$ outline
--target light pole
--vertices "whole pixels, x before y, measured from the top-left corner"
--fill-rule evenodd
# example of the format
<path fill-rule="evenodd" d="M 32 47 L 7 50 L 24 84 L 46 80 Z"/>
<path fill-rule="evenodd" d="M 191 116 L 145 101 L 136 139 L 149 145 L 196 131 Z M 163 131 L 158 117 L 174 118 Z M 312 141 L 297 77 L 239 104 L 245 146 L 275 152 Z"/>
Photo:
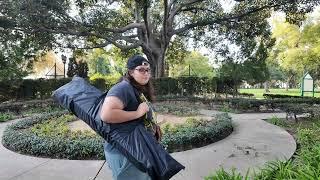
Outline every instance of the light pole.
<path fill-rule="evenodd" d="M 64 65 L 64 72 L 63 70 L 64 74 L 64 79 L 65 77 L 65 66 L 67 57 L 62 54 L 61 57 L 62 61 Z"/>

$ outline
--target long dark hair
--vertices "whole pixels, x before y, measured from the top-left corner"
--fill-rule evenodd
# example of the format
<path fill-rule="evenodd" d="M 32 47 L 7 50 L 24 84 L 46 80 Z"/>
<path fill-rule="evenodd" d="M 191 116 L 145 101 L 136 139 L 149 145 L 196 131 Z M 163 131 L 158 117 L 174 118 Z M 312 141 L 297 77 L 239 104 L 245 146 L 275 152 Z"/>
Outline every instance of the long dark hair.
<path fill-rule="evenodd" d="M 147 84 L 143 85 L 139 84 L 130 74 L 129 71 L 127 71 L 125 75 L 120 78 L 118 82 L 122 82 L 120 81 L 125 80 L 127 81 L 139 91 L 139 92 L 144 94 L 149 101 L 154 102 L 155 100 L 155 96 L 154 89 L 151 76 Z"/>

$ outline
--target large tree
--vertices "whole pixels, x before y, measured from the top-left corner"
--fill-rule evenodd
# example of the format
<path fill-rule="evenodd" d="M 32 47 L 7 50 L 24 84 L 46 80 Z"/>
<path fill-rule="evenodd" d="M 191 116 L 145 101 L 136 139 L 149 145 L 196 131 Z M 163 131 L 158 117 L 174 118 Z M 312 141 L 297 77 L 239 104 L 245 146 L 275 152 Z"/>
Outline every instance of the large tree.
<path fill-rule="evenodd" d="M 270 62 L 278 65 L 286 76 L 286 89 L 288 89 L 291 82 L 299 82 L 304 72 L 308 72 L 314 77 L 312 78 L 318 79 L 320 76 L 319 69 L 320 71 L 320 37 L 319 39 L 320 31 L 320 24 L 316 21 L 310 21 L 315 17 L 310 17 L 302 24 L 304 25 L 300 27 L 296 25 L 289 24 L 283 21 L 279 18 L 275 19 L 273 23 L 273 36 L 276 40 L 276 44 L 271 52 L 270 51 L 269 60 Z"/>
<path fill-rule="evenodd" d="M 149 0 L 78 0 L 74 1 L 70 0 L 57 0 L 53 1 L 45 0 L 8 0 L 6 1 L 0 1 L 0 31 L 14 33 L 26 37 L 36 37 L 37 42 L 43 44 L 43 47 L 53 48 L 57 46 L 62 47 L 71 47 L 86 48 L 103 47 L 112 44 L 121 49 L 130 49 L 140 47 L 144 53 L 152 63 L 156 77 L 164 76 L 165 59 L 165 55 L 171 40 L 175 36 L 191 37 L 196 41 L 202 39 L 198 37 L 210 37 L 214 39 L 216 31 L 229 31 L 232 37 L 232 29 L 236 26 L 243 26 L 244 34 L 253 35 L 249 38 L 253 39 L 260 35 L 262 31 L 261 27 L 253 23 L 246 23 L 253 20 L 249 17 L 253 17 L 258 22 L 266 22 L 266 18 L 270 16 L 269 12 L 273 10 L 285 12 L 289 21 L 294 22 L 299 21 L 303 14 L 312 10 L 319 0 L 259 0 L 255 1 L 247 0 L 230 0 L 226 1 L 216 0 L 165 0 L 161 1 Z M 224 9 L 223 6 L 230 6 L 229 10 Z M 75 7 L 73 2 L 77 2 Z"/>

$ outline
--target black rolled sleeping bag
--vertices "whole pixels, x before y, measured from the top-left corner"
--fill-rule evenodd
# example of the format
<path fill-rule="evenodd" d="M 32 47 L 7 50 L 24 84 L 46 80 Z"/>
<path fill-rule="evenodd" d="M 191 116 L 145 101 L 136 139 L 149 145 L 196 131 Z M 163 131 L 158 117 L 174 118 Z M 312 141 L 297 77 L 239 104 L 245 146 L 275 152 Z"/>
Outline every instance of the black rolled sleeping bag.
<path fill-rule="evenodd" d="M 72 112 L 73 114 L 86 123 L 98 134 L 106 140 L 107 142 L 112 144 L 136 166 L 140 170 L 148 173 L 151 178 L 155 180 L 165 180 L 169 179 L 185 167 L 174 159 L 169 154 L 149 131 L 145 128 L 143 123 L 138 123 L 139 121 L 127 122 L 133 125 L 129 132 L 126 123 L 114 124 L 105 123 L 101 119 L 99 113 L 107 93 L 103 93 L 80 77 L 75 76 L 72 81 L 59 88 L 53 92 L 53 99 L 65 108 Z"/>

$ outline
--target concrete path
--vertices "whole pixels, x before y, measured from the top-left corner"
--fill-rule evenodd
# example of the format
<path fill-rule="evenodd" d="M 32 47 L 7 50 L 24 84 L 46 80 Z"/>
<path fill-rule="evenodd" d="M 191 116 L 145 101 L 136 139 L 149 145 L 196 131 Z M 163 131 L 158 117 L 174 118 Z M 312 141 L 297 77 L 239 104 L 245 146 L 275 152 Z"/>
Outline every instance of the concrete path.
<path fill-rule="evenodd" d="M 253 114 L 231 114 L 234 124 L 234 132 L 226 138 L 220 141 L 204 147 L 182 152 L 172 153 L 173 157 L 187 167 L 171 179 L 176 180 L 199 180 L 213 172 L 221 167 L 226 169 L 237 168 L 240 172 L 245 173 L 248 168 L 253 168 L 262 167 L 265 162 L 272 160 L 290 158 L 296 150 L 296 143 L 292 136 L 282 129 L 276 126 L 270 124 L 262 120 L 273 116 L 284 117 L 285 115 L 281 113 L 265 113 Z M 8 150 L 0 144 L 0 180 L 58 180 L 112 180 L 111 171 L 107 168 L 107 164 L 102 161 L 94 161 L 66 160 L 39 158 L 18 154 Z M 0 138 L 6 126 L 17 121 L 13 121 L 5 123 L 0 123 Z M 210 116 L 219 113 L 215 111 L 203 110 L 200 112 L 204 115 Z"/>

